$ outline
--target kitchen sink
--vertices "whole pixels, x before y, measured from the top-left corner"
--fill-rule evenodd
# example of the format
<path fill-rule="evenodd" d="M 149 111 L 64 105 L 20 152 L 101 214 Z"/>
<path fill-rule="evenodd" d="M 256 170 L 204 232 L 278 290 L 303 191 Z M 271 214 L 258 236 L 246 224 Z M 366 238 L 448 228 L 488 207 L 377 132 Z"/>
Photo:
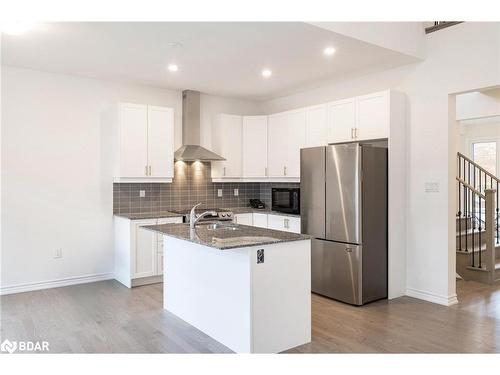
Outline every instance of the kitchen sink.
<path fill-rule="evenodd" d="M 208 230 L 239 230 L 239 229 L 236 225 L 232 224 L 217 222 L 213 223 L 211 223 L 203 226 Z"/>

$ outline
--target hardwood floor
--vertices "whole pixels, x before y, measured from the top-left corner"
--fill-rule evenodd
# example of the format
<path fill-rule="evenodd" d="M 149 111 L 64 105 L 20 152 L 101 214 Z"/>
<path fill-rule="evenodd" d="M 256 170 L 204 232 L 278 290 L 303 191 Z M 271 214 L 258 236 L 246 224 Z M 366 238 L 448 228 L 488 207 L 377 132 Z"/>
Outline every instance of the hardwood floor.
<path fill-rule="evenodd" d="M 129 290 L 114 280 L 4 296 L 0 297 L 1 309 L 1 339 L 20 340 L 49 340 L 51 352 L 104 353 L 112 352 L 125 353 L 228 353 L 229 349 L 173 315 L 162 309 L 162 284 L 137 287 Z M 500 352 L 500 287 L 470 282 L 458 281 L 457 288 L 460 303 L 451 307 L 445 307 L 405 297 L 390 301 L 379 301 L 363 307 L 354 307 L 315 295 L 312 296 L 312 342 L 288 351 L 292 353 L 363 353 L 367 352 L 398 353 L 418 352 L 429 353 Z"/>

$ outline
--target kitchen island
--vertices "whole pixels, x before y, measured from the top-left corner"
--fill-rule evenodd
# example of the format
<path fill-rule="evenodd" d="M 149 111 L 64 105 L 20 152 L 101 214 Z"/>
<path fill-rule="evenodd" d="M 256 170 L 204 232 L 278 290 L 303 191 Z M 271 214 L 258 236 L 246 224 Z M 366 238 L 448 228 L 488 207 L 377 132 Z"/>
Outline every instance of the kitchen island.
<path fill-rule="evenodd" d="M 238 353 L 277 353 L 311 341 L 311 297 L 310 238 L 305 235 L 234 224 L 204 223 L 191 230 L 188 224 L 168 224 L 143 227 L 164 234 L 164 308 Z"/>

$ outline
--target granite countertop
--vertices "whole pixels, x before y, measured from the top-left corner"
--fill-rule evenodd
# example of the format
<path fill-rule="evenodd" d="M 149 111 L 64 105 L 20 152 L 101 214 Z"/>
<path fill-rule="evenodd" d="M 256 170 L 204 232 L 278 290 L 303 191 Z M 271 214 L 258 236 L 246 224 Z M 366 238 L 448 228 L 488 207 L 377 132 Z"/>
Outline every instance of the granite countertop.
<path fill-rule="evenodd" d="M 196 243 L 206 246 L 222 250 L 237 248 L 303 240 L 310 239 L 310 236 L 306 235 L 262 228 L 230 223 L 221 225 L 220 229 L 210 229 L 210 223 L 199 223 L 194 230 L 190 229 L 189 224 L 169 224 L 145 226 L 142 228 L 154 231 L 164 235 Z"/>
<path fill-rule="evenodd" d="M 139 220 L 152 219 L 163 218 L 178 217 L 182 217 L 182 215 L 177 213 L 175 213 L 168 211 L 158 211 L 160 212 L 148 213 L 116 213 L 113 215 L 120 217 L 126 218 L 132 220 Z"/>
<path fill-rule="evenodd" d="M 275 211 L 274 211 L 269 208 L 259 209 L 251 207 L 239 207 L 235 208 L 227 208 L 225 209 L 231 210 L 234 214 L 251 213 L 256 213 L 271 214 L 283 216 L 287 216 L 300 218 L 300 214 L 292 214 Z"/>

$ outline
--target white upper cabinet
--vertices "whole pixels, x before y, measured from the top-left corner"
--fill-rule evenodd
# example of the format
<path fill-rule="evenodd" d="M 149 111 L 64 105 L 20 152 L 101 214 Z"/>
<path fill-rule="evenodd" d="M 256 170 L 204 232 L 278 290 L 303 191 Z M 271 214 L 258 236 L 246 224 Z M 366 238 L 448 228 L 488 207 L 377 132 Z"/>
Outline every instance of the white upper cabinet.
<path fill-rule="evenodd" d="M 174 154 L 174 112 L 172 108 L 168 108 L 152 106 L 148 106 L 148 154 L 149 176 L 154 177 L 159 177 L 172 178 L 174 173 L 174 162 L 173 158 Z"/>
<path fill-rule="evenodd" d="M 334 143 L 350 141 L 354 140 L 354 134 L 356 126 L 356 111 L 355 98 L 341 100 L 330 103 L 327 105 L 328 111 L 328 143 Z"/>
<path fill-rule="evenodd" d="M 145 105 L 125 104 L 121 104 L 119 108 L 120 127 L 119 131 L 120 137 L 120 173 L 118 177 L 125 177 L 134 178 L 147 176 L 148 157 L 147 106 Z"/>
<path fill-rule="evenodd" d="M 271 115 L 268 119 L 268 176 L 274 178 L 281 178 L 285 176 L 285 168 L 287 161 L 287 134 L 288 116 L 285 112 L 281 114 Z"/>
<path fill-rule="evenodd" d="M 387 138 L 389 134 L 390 110 L 390 91 L 383 91 L 367 95 L 356 97 L 356 129 L 355 134 L 357 139 L 361 139 L 365 140 L 370 139 Z"/>
<path fill-rule="evenodd" d="M 113 167 L 113 176 L 115 182 L 171 182 L 173 175 L 174 135 L 174 112 L 172 108 L 159 107 L 127 103 L 120 103 L 117 110 L 113 109 L 104 114 L 105 127 L 112 129 L 109 133 L 112 138 L 108 148 L 118 154 Z"/>
<path fill-rule="evenodd" d="M 306 147 L 312 147 L 323 146 L 328 143 L 328 132 L 327 109 L 327 105 L 319 105 L 321 106 L 310 107 L 306 109 Z"/>
<path fill-rule="evenodd" d="M 212 162 L 212 178 L 240 178 L 242 175 L 242 116 L 223 114 L 219 114 L 217 118 L 214 129 L 212 139 L 212 145 L 213 151 L 226 159 L 226 161 Z"/>
<path fill-rule="evenodd" d="M 302 109 L 288 113 L 287 133 L 287 160 L 285 166 L 285 172 L 284 176 L 287 178 L 300 178 L 300 149 L 305 147 L 306 141 L 306 110 Z"/>
<path fill-rule="evenodd" d="M 267 143 L 268 125 L 267 116 L 244 116 L 242 123 L 242 137 L 243 141 L 242 152 L 242 176 L 245 178 L 265 178 L 267 175 Z"/>
<path fill-rule="evenodd" d="M 306 120 L 306 111 L 304 110 L 293 111 L 269 116 L 268 131 L 268 176 L 272 178 L 287 179 L 296 179 L 300 177 L 300 149 L 305 146 Z"/>

